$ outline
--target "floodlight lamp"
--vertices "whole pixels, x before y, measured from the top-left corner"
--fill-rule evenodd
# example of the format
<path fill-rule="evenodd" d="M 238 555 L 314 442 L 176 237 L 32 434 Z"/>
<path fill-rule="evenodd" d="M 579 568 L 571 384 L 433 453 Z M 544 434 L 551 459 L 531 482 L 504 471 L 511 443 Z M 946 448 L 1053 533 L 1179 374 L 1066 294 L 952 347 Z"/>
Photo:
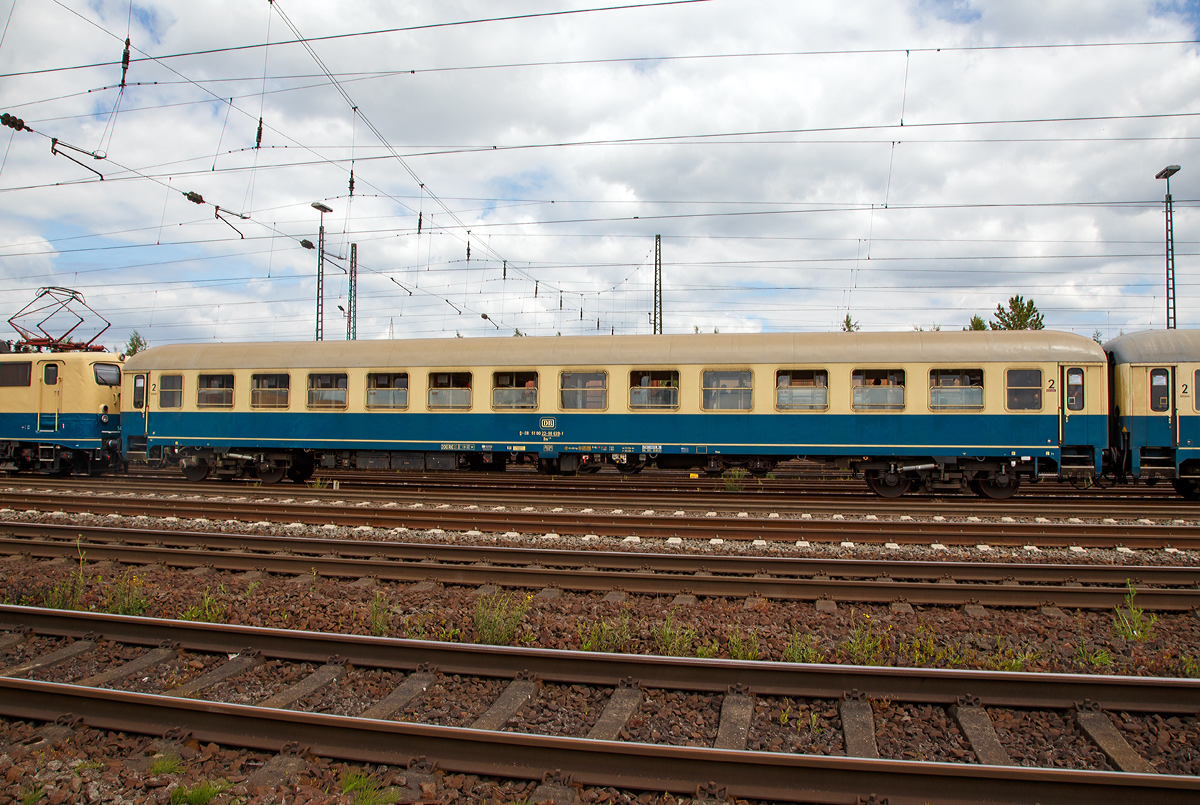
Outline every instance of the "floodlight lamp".
<path fill-rule="evenodd" d="M 1156 174 L 1155 179 L 1168 179 L 1180 170 L 1180 165 L 1169 165 Z"/>
<path fill-rule="evenodd" d="M 321 202 L 312 202 L 311 206 L 315 209 L 323 213 L 332 213 L 332 208 L 325 204 Z"/>

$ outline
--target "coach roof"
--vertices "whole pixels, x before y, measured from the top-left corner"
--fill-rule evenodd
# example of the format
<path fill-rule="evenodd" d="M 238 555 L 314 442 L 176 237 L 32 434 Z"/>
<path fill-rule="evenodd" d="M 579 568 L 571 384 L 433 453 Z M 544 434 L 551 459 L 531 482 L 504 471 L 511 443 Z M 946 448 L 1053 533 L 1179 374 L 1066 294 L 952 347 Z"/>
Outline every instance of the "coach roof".
<path fill-rule="evenodd" d="M 1172 330 L 1141 331 L 1122 335 L 1105 343 L 1103 349 L 1113 355 L 1115 363 L 1121 364 L 1136 363 L 1159 363 L 1200 362 L 1200 330 Z"/>
<path fill-rule="evenodd" d="M 1049 331 L 913 332 L 885 333 L 791 333 L 467 338 L 306 342 L 258 342 L 199 345 L 170 345 L 151 348 L 127 359 L 124 371 L 300 368 L 311 369 L 414 367 L 445 368 L 480 366 L 728 365 L 849 363 L 859 365 L 897 365 L 907 363 L 973 364 L 995 362 L 1105 362 L 1104 352 L 1091 339 L 1068 333 Z"/>

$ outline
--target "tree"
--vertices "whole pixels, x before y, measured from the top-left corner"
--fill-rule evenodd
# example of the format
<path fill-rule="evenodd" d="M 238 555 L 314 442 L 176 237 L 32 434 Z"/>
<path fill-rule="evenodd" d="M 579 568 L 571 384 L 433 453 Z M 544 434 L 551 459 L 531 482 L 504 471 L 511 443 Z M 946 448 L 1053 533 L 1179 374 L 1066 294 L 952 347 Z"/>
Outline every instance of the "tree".
<path fill-rule="evenodd" d="M 972 316 L 971 320 L 968 327 L 963 327 L 964 331 L 984 331 L 988 329 L 986 322 L 977 314 Z"/>
<path fill-rule="evenodd" d="M 131 334 L 126 344 L 123 349 L 124 354 L 128 356 L 134 355 L 148 347 L 149 343 L 142 337 L 138 331 L 134 330 Z"/>
<path fill-rule="evenodd" d="M 1099 328 L 1096 328 L 1092 335 L 1092 339 L 1098 344 L 1103 344 L 1103 335 Z"/>
<path fill-rule="evenodd" d="M 844 320 L 840 326 L 842 332 L 855 332 L 859 330 L 860 326 L 858 322 L 854 321 L 848 312 Z"/>
<path fill-rule="evenodd" d="M 1003 309 L 998 303 L 995 315 L 997 320 L 989 323 L 991 330 L 1039 330 L 1044 329 L 1043 315 L 1038 312 L 1032 297 L 1027 303 L 1019 294 L 1008 300 L 1008 310 Z"/>

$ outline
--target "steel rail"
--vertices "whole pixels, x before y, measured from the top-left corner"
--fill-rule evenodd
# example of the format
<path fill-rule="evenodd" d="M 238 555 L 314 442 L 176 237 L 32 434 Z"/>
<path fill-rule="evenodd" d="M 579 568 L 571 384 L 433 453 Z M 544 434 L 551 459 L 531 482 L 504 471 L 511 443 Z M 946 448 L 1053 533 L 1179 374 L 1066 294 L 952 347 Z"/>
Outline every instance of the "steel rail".
<path fill-rule="evenodd" d="M 1181 586 L 1200 585 L 1200 566 L 1128 565 L 856 559 L 671 553 L 478 545 L 361 540 L 118 527 L 51 524 L 0 520 L 0 534 L 24 539 L 41 538 L 73 541 L 84 536 L 89 542 L 188 548 L 202 547 L 342 558 L 385 559 L 466 564 L 479 563 L 526 566 L 533 562 L 549 567 L 619 570 L 635 570 L 683 574 L 769 575 L 784 578 L 829 577 L 875 579 L 882 577 L 911 580 L 1002 581 L 1037 583 L 1123 585 L 1130 580 L 1136 584 Z"/>
<path fill-rule="evenodd" d="M 1159 547 L 1200 548 L 1200 527 L 1183 525 L 990 523 L 879 521 L 837 521 L 600 513 L 581 519 L 580 513 L 394 508 L 369 508 L 341 505 L 265 503 L 261 501 L 197 500 L 93 497 L 65 498 L 61 495 L 24 495 L 0 491 L 0 502 L 11 500 L 34 506 L 72 513 L 139 514 L 158 517 L 201 516 L 273 518 L 315 525 L 334 523 L 345 526 L 403 527 L 426 530 L 436 528 L 458 530 L 547 532 L 578 535 L 624 536 L 631 534 L 646 536 L 741 540 L 752 539 L 881 542 L 916 544 L 973 544 L 1103 547 Z"/>
<path fill-rule="evenodd" d="M 80 638 L 91 633 L 124 644 L 158 646 L 167 640 L 187 650 L 222 653 L 256 650 L 266 657 L 303 662 L 325 662 L 334 657 L 357 666 L 409 670 L 428 664 L 445 674 L 513 678 L 520 671 L 530 671 L 541 681 L 614 687 L 622 680 L 636 680 L 642 687 L 723 693 L 740 684 L 759 695 L 839 699 L 854 690 L 869 697 L 948 706 L 963 698 L 978 698 L 983 706 L 1068 710 L 1089 699 L 1107 710 L 1186 715 L 1200 713 L 1200 680 L 1148 677 L 853 666 L 631 655 L 449 643 L 203 623 L 0 605 L 0 628 L 12 631 L 32 629 L 35 634 Z"/>
<path fill-rule="evenodd" d="M 298 743 L 320 756 L 400 766 L 418 758 L 435 758 L 439 766 L 449 771 L 494 776 L 540 779 L 549 771 L 566 771 L 580 784 L 694 794 L 701 783 L 711 780 L 734 796 L 785 802 L 842 803 L 882 791 L 892 803 L 1084 801 L 1098 805 L 1151 801 L 1165 805 L 1194 802 L 1200 794 L 1200 779 L 1180 776 L 807 756 L 587 740 L 374 720 L 208 702 L 15 679 L 0 679 L 0 709 L 13 718 L 52 720 L 67 713 L 96 728 L 158 735 L 180 727 L 202 741 L 273 751 Z"/>
<path fill-rule="evenodd" d="M 656 572 L 506 565 L 446 564 L 408 560 L 252 553 L 234 549 L 213 550 L 208 548 L 140 546 L 58 540 L 0 538 L 0 552 L 20 553 L 39 558 L 73 558 L 81 552 L 90 559 L 131 564 L 157 564 L 179 568 L 207 567 L 227 571 L 249 571 L 342 578 L 372 577 L 393 582 L 435 581 L 442 584 L 475 586 L 492 585 L 523 588 L 551 587 L 577 592 L 606 592 L 616 590 L 645 595 L 678 595 L 684 593 L 708 597 L 759 597 L 779 601 L 814 601 L 825 599 L 849 603 L 884 604 L 899 600 L 918 605 L 960 606 L 969 603 L 1007 607 L 1033 607 L 1051 605 L 1076 609 L 1111 609 L 1123 603 L 1129 591 L 1125 586 L 1093 587 L 1035 584 L 960 582 L 955 583 L 898 581 L 893 579 L 838 579 L 797 577 L 689 575 Z M 1157 611 L 1183 611 L 1200 609 L 1200 588 L 1176 589 L 1135 586 L 1142 608 Z"/>

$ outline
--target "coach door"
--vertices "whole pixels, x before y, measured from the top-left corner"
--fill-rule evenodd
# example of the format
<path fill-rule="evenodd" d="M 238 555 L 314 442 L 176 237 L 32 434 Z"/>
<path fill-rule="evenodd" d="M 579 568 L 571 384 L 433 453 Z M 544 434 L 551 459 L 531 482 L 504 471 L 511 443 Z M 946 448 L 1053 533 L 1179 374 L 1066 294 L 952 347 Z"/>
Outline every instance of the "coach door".
<path fill-rule="evenodd" d="M 40 375 L 37 421 L 37 432 L 42 433 L 52 433 L 58 430 L 62 401 L 62 363 L 55 361 L 39 362 Z"/>
<path fill-rule="evenodd" d="M 1175 367 L 1171 367 L 1151 367 L 1147 369 L 1149 385 L 1148 409 L 1146 419 L 1145 445 L 1152 447 L 1177 447 L 1177 429 L 1174 379 Z"/>
<path fill-rule="evenodd" d="M 1086 414 L 1086 368 L 1080 367 L 1061 366 L 1059 382 L 1061 391 L 1060 424 L 1060 439 L 1062 445 L 1078 446 L 1091 444 L 1088 431 L 1088 418 Z"/>

